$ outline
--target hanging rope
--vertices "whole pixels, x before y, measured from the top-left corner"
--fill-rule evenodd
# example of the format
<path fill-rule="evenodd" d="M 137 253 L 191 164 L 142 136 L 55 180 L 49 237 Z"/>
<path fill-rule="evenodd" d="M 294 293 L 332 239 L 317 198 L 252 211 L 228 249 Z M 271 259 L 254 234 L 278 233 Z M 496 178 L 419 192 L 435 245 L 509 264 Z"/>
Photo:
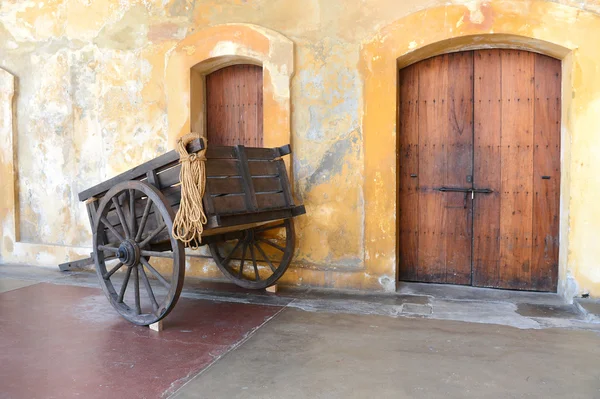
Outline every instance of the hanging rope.
<path fill-rule="evenodd" d="M 173 223 L 172 236 L 194 249 L 198 248 L 201 241 L 201 236 L 203 232 L 203 225 L 207 223 L 207 219 L 204 212 L 202 200 L 204 195 L 206 178 L 205 171 L 205 163 L 206 159 L 205 154 L 207 146 L 206 139 L 201 137 L 195 133 L 190 133 L 178 139 L 176 149 L 180 157 L 181 168 L 180 172 L 181 192 L 181 197 L 180 206 Z M 195 139 L 201 139 L 204 143 L 204 149 L 196 153 L 188 154 L 186 146 Z"/>

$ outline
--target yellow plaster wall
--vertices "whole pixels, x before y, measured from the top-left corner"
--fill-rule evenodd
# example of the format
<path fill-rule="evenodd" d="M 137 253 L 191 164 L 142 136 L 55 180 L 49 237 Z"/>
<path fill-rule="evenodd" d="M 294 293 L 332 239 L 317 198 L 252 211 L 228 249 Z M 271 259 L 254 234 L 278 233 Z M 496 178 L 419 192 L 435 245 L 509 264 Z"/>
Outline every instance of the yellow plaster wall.
<path fill-rule="evenodd" d="M 600 212 L 595 204 L 600 193 L 600 138 L 597 117 L 600 113 L 600 1 L 501 1 L 375 0 L 371 1 L 287 0 L 83 0 L 23 1 L 12 0 L 0 2 L 0 67 L 16 77 L 14 130 L 8 129 L 3 111 L 0 126 L 1 225 L 0 262 L 52 265 L 87 254 L 92 241 L 84 206 L 77 201 L 77 192 L 170 149 L 176 137 L 198 121 L 190 121 L 190 67 L 222 57 L 247 57 L 263 64 L 265 73 L 265 136 L 267 146 L 292 142 L 294 153 L 290 167 L 296 193 L 307 206 L 308 215 L 297 219 L 298 247 L 294 265 L 283 278 L 285 283 L 376 290 L 394 290 L 396 275 L 396 205 L 395 201 L 396 141 L 396 68 L 437 53 L 490 46 L 518 47 L 543 52 L 563 59 L 563 166 L 561 213 L 560 289 L 566 296 L 585 292 L 600 297 L 600 247 L 596 242 L 600 225 Z M 209 262 L 188 263 L 188 274 L 219 278 L 218 270 Z M 11 94 L 3 83 L 0 95 L 0 111 L 4 109 Z"/>

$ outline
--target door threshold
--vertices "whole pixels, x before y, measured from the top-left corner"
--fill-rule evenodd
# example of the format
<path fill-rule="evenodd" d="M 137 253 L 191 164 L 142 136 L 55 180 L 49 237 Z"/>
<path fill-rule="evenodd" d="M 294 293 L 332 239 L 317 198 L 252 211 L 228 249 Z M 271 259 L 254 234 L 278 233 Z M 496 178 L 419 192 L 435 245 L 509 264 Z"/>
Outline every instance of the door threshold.
<path fill-rule="evenodd" d="M 524 291 L 478 287 L 448 284 L 426 283 L 398 281 L 396 294 L 409 295 L 419 295 L 428 296 L 436 299 L 468 301 L 487 301 L 492 302 L 497 301 L 514 303 L 516 304 L 523 303 L 547 305 L 565 305 L 567 302 L 564 297 L 556 293 L 548 292 Z"/>

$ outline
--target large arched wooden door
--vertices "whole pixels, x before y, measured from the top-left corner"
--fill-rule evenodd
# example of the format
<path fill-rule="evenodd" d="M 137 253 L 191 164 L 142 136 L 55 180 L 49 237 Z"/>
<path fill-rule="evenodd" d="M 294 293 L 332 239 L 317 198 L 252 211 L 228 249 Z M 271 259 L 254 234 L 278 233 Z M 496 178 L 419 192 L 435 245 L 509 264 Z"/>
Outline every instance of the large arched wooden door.
<path fill-rule="evenodd" d="M 215 71 L 206 76 L 206 93 L 207 137 L 209 145 L 235 145 L 239 144 L 251 147 L 263 147 L 263 89 L 262 67 L 254 65 L 243 64 L 225 67 Z"/>
<path fill-rule="evenodd" d="M 399 183 L 399 275 L 401 280 L 447 283 L 526 290 L 557 291 L 560 182 L 560 130 L 561 62 L 552 58 L 526 51 L 506 50 L 481 50 L 442 55 L 416 63 L 400 71 L 398 179 Z"/>

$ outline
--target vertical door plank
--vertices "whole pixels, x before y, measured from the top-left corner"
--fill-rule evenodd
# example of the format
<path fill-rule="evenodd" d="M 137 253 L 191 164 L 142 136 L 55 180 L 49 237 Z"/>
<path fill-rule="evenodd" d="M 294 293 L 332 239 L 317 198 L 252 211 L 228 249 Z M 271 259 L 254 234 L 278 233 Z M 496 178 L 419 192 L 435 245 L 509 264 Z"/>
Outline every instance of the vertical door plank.
<path fill-rule="evenodd" d="M 448 65 L 448 55 L 442 55 L 422 62 L 419 69 L 419 108 L 418 112 L 419 122 L 419 187 L 420 191 L 419 202 L 419 243 L 418 256 L 419 262 L 418 279 L 422 281 L 435 282 L 445 282 L 446 274 L 446 249 L 444 233 L 445 219 L 445 194 L 437 190 L 445 180 L 445 169 L 447 162 L 445 150 L 442 146 L 446 138 L 447 122 L 448 118 L 445 100 L 448 90 L 448 76 L 446 72 Z"/>
<path fill-rule="evenodd" d="M 467 176 L 472 175 L 473 159 L 473 52 L 467 51 L 458 53 L 448 54 L 448 66 L 445 72 L 448 76 L 447 94 L 442 100 L 442 106 L 446 105 L 447 112 L 446 121 L 446 136 L 441 148 L 446 154 L 446 164 L 444 172 L 444 187 L 468 187 Z M 471 284 L 471 260 L 472 228 L 471 213 L 472 209 L 470 195 L 465 193 L 447 192 L 444 194 L 445 206 L 445 222 L 442 233 L 445 237 L 446 249 L 446 273 L 445 282 L 456 284 Z"/>
<path fill-rule="evenodd" d="M 263 80 L 263 69 L 259 67 L 254 68 L 256 85 L 255 84 L 256 99 L 254 105 L 255 112 L 257 121 L 256 128 L 257 146 L 262 148 L 263 144 Z"/>
<path fill-rule="evenodd" d="M 205 101 L 206 119 L 206 131 L 218 132 L 218 127 L 216 125 L 216 118 L 210 118 L 209 115 L 215 115 L 218 111 L 218 102 L 214 100 L 212 101 Z M 214 89 L 216 79 L 213 76 L 212 82 L 205 76 L 205 93 L 206 99 L 213 98 L 217 95 Z M 212 135 L 218 135 L 218 133 Z"/>
<path fill-rule="evenodd" d="M 473 285 L 477 286 L 494 287 L 499 287 L 500 215 L 501 181 L 501 102 L 502 98 L 501 87 L 501 50 L 481 50 L 475 52 L 474 61 L 474 94 L 475 98 L 474 109 L 475 130 L 474 139 L 474 168 L 473 183 L 475 188 L 488 188 L 494 191 L 490 194 L 476 194 L 473 204 L 474 211 L 473 228 Z"/>
<path fill-rule="evenodd" d="M 211 118 L 215 120 L 214 124 L 219 128 L 214 133 L 210 131 L 207 132 L 207 137 L 211 137 L 208 145 L 214 141 L 213 145 L 226 145 L 227 135 L 226 121 L 224 115 L 226 115 L 225 110 L 225 96 L 223 84 L 224 78 L 224 72 L 215 74 L 215 80 L 213 92 L 215 92 L 217 103 L 215 109 L 217 113 L 214 115 L 207 115 L 207 118 Z M 211 97 L 207 97 L 207 102 L 210 102 L 214 99 Z M 211 79 L 210 75 L 206 77 L 207 82 Z"/>
<path fill-rule="evenodd" d="M 262 67 L 253 65 L 234 65 L 217 70 L 206 76 L 206 100 L 207 122 L 207 136 L 209 145 L 235 145 L 239 144 L 254 147 L 263 145 L 262 115 Z"/>
<path fill-rule="evenodd" d="M 241 99 L 240 104 L 242 119 L 242 124 L 244 137 L 253 141 L 248 146 L 256 147 L 256 137 L 252 138 L 251 128 L 252 122 L 255 118 L 254 112 L 251 112 L 251 109 L 249 105 L 249 100 L 250 96 L 251 86 L 249 82 L 243 81 L 241 84 Z M 246 73 L 252 74 L 249 64 L 246 68 L 247 69 Z"/>
<path fill-rule="evenodd" d="M 535 54 L 535 119 L 534 123 L 533 184 L 534 195 L 533 208 L 533 245 L 531 278 L 532 288 L 545 291 L 556 291 L 558 275 L 559 223 L 560 189 L 560 129 L 561 107 L 561 61 L 543 55 Z"/>
<path fill-rule="evenodd" d="M 534 53 L 512 50 L 502 50 L 502 125 L 501 148 L 502 165 L 501 178 L 501 208 L 500 283 L 503 288 L 524 289 L 530 288 L 531 276 L 533 184 L 532 178 L 533 170 L 534 70 Z"/>
<path fill-rule="evenodd" d="M 418 65 L 412 65 L 401 70 L 399 74 L 399 122 L 398 151 L 398 202 L 399 222 L 398 234 L 399 244 L 398 248 L 399 254 L 399 276 L 401 280 L 417 281 L 418 261 L 419 191 L 419 135 L 418 102 L 419 98 Z"/>

